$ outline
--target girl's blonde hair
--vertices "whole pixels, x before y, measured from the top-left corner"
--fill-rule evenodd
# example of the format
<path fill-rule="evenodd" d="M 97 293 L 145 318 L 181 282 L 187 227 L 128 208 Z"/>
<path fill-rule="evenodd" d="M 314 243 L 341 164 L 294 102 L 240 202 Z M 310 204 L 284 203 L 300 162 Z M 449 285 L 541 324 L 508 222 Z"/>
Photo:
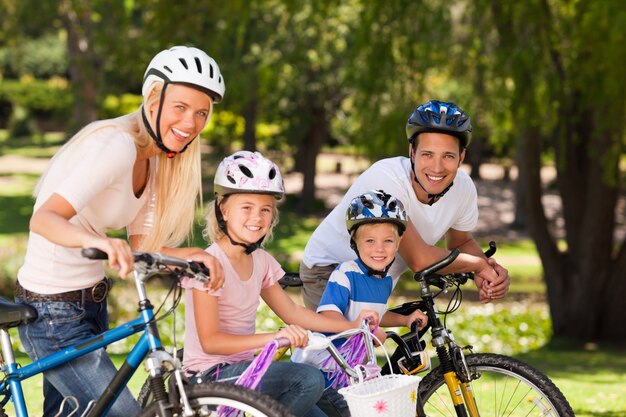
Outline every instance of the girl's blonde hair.
<path fill-rule="evenodd" d="M 171 159 L 160 153 L 156 156 L 157 166 L 150 169 L 150 175 L 155 175 L 154 188 L 154 220 L 148 233 L 141 241 L 140 246 L 137 250 L 154 251 L 166 246 L 173 247 L 180 245 L 186 238 L 191 239 L 193 232 L 195 208 L 202 205 L 200 136 L 198 135 L 189 145 L 186 151 Z M 138 154 L 148 151 L 153 145 L 153 140 L 147 132 L 142 119 L 142 107 L 134 112 L 117 118 L 98 121 L 89 124 L 73 136 L 57 153 L 51 160 L 50 165 L 66 150 L 87 139 L 98 130 L 112 127 L 130 134 L 134 139 Z M 151 93 L 144 97 L 143 108 L 148 108 L 160 99 L 160 94 L 164 83 L 155 83 Z M 47 169 L 40 179 L 32 195 L 36 197 L 47 174 Z M 207 122 L 212 114 L 210 110 Z"/>
<path fill-rule="evenodd" d="M 230 194 L 223 197 L 216 197 L 216 199 L 210 202 L 205 219 L 206 225 L 203 231 L 202 236 L 210 243 L 214 243 L 226 236 L 223 230 L 219 226 L 215 211 L 218 205 L 221 206 L 228 204 L 229 198 L 227 198 L 233 194 Z M 279 213 L 276 200 L 272 199 L 273 203 L 272 212 L 272 221 L 264 238 L 260 246 L 262 247 L 273 239 L 273 230 L 279 219 Z"/>

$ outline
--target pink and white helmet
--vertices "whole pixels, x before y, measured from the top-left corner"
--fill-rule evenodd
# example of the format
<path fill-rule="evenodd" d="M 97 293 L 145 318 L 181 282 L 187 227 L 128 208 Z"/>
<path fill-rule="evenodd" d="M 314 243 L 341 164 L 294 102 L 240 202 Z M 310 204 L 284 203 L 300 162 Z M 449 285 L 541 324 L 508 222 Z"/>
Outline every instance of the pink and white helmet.
<path fill-rule="evenodd" d="M 223 159 L 217 169 L 214 180 L 214 191 L 216 195 L 224 196 L 235 193 L 256 193 L 273 195 L 279 200 L 284 194 L 284 183 L 279 168 L 271 161 L 258 152 L 243 151 L 239 151 Z"/>

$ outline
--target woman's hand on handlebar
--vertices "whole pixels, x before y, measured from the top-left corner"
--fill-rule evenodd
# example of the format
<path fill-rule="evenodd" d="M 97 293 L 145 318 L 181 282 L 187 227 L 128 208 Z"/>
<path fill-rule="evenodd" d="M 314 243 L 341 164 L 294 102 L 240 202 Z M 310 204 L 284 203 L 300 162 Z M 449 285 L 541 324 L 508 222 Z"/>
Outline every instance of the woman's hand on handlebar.
<path fill-rule="evenodd" d="M 223 287 L 224 277 L 222 266 L 220 262 L 214 257 L 210 255 L 205 251 L 199 248 L 191 252 L 186 255 L 186 259 L 201 263 L 205 265 L 208 268 L 210 276 L 210 280 L 204 285 L 209 289 L 213 291 L 221 289 Z"/>
<path fill-rule="evenodd" d="M 82 243 L 82 248 L 96 248 L 101 250 L 107 254 L 109 266 L 118 271 L 119 278 L 126 278 L 126 276 L 134 270 L 134 260 L 131 248 L 128 242 L 122 239 L 103 237 L 93 235 L 85 238 Z"/>

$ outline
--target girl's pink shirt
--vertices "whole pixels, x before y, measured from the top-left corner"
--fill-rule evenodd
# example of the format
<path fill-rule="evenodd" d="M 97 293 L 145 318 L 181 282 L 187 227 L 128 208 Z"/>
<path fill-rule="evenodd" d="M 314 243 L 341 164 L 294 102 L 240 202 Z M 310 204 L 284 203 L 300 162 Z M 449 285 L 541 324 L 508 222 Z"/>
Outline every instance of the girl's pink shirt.
<path fill-rule="evenodd" d="M 241 280 L 226 255 L 218 244 L 214 243 L 205 251 L 215 257 L 221 262 L 224 272 L 225 279 L 223 289 L 213 292 L 209 291 L 203 284 L 193 279 L 186 278 L 182 280 L 181 286 L 186 289 L 185 300 L 186 306 L 185 321 L 186 328 L 185 333 L 183 367 L 189 373 L 200 372 L 220 363 L 232 363 L 253 359 L 253 350 L 227 355 L 206 354 L 202 349 L 195 322 L 192 289 L 205 291 L 217 298 L 219 321 L 219 332 L 238 335 L 251 335 L 256 333 L 256 315 L 260 302 L 260 296 L 261 290 L 275 284 L 285 273 L 280 264 L 268 253 L 261 249 L 255 250 L 251 255 L 253 259 L 253 271 L 249 280 Z"/>

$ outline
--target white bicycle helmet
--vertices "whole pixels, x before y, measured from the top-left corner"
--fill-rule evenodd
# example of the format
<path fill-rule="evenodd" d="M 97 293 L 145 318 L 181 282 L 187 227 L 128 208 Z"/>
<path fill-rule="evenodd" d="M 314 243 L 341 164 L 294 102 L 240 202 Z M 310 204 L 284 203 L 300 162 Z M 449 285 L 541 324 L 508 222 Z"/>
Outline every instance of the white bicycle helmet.
<path fill-rule="evenodd" d="M 225 85 L 218 65 L 215 60 L 199 49 L 192 47 L 176 46 L 169 49 L 162 51 L 155 56 L 149 64 L 144 75 L 142 94 L 145 98 L 150 92 L 155 82 L 180 83 L 196 87 L 207 93 L 213 99 L 214 103 L 219 103 L 223 98 L 225 91 Z"/>
<path fill-rule="evenodd" d="M 392 223 L 397 225 L 399 229 L 399 234 L 402 235 L 407 226 L 407 215 L 404 206 L 401 201 L 382 190 L 371 190 L 352 199 L 346 213 L 346 224 L 349 232 L 352 233 L 360 226 L 367 223 Z"/>
<path fill-rule="evenodd" d="M 223 159 L 217 169 L 214 180 L 214 190 L 216 195 L 224 196 L 235 193 L 257 193 L 274 195 L 279 200 L 284 194 L 284 183 L 279 168 L 271 161 L 258 152 L 244 151 L 239 151 Z"/>

